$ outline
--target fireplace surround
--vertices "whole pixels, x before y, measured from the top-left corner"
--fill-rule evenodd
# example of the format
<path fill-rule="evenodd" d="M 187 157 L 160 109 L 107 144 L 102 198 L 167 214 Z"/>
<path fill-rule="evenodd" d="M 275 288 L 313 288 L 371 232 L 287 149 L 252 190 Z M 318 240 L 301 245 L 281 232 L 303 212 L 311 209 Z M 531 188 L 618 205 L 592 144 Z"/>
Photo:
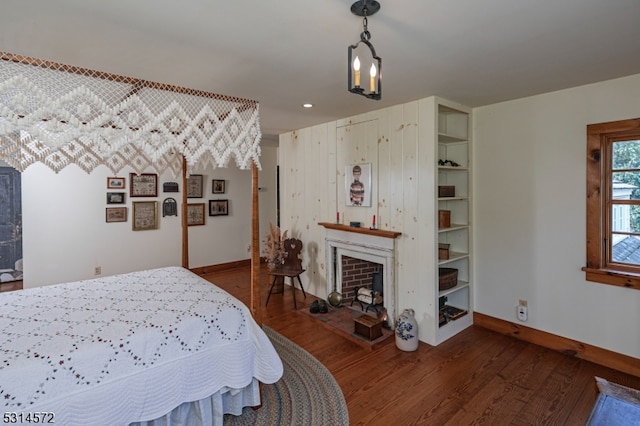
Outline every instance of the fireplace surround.
<path fill-rule="evenodd" d="M 394 326 L 396 314 L 395 301 L 396 296 L 395 273 L 395 239 L 402 233 L 391 231 L 353 227 L 344 225 L 328 223 L 318 223 L 326 228 L 325 245 L 327 272 L 327 294 L 333 291 L 335 286 L 336 291 L 341 293 L 342 287 L 342 257 L 347 256 L 352 258 L 364 260 L 382 265 L 383 274 L 384 304 L 388 314 L 388 323 L 390 327 Z"/>

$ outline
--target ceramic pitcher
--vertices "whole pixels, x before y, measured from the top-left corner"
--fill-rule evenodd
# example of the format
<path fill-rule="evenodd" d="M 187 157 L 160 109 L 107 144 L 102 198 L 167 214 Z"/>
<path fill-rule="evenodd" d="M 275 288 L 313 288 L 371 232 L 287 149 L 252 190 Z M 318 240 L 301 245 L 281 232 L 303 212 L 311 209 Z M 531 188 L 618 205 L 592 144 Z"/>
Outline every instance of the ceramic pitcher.
<path fill-rule="evenodd" d="M 395 328 L 395 342 L 398 349 L 405 351 L 415 351 L 418 347 L 419 340 L 418 339 L 418 325 L 415 317 L 415 313 L 413 309 L 405 309 L 398 317 Z"/>

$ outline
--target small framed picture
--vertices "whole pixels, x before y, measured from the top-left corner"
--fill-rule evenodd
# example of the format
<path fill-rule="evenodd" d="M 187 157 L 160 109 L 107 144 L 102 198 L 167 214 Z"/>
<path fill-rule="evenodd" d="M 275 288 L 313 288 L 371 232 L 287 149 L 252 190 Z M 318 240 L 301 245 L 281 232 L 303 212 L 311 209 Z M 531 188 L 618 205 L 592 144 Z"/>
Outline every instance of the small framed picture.
<path fill-rule="evenodd" d="M 107 204 L 124 204 L 125 202 L 125 193 L 123 192 L 107 192 L 106 197 L 107 195 L 107 201 L 106 199 Z"/>
<path fill-rule="evenodd" d="M 158 220 L 157 201 L 139 201 L 132 203 L 133 207 L 133 219 L 132 228 L 134 231 L 153 230 L 158 228 Z"/>
<path fill-rule="evenodd" d="M 187 204 L 187 225 L 192 226 L 205 225 L 205 203 L 196 203 L 194 204 Z"/>
<path fill-rule="evenodd" d="M 212 193 L 215 194 L 224 194 L 225 192 L 225 180 L 218 180 L 214 179 L 213 181 L 212 179 Z"/>
<path fill-rule="evenodd" d="M 228 200 L 209 200 L 209 216 L 217 216 L 228 215 Z"/>
<path fill-rule="evenodd" d="M 203 198 L 203 175 L 190 175 L 187 179 L 187 198 Z"/>
<path fill-rule="evenodd" d="M 125 187 L 125 178 L 123 177 L 107 177 L 107 188 L 110 189 L 124 189 Z"/>
<path fill-rule="evenodd" d="M 130 173 L 130 197 L 157 197 L 158 179 L 157 174 L 145 173 L 138 175 L 134 173 Z"/>
<path fill-rule="evenodd" d="M 106 209 L 106 223 L 119 222 L 127 222 L 127 207 L 111 207 Z"/>

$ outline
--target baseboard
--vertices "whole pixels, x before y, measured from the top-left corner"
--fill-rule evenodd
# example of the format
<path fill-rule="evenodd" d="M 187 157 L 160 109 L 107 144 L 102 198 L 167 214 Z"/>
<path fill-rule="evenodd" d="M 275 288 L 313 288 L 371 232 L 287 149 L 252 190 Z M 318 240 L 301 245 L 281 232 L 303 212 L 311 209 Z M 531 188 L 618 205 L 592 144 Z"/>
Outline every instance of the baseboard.
<path fill-rule="evenodd" d="M 557 351 L 567 355 L 572 356 L 605 366 L 640 378 L 640 359 L 635 358 L 591 345 L 538 330 L 476 312 L 473 312 L 474 324 L 505 335 L 509 335 L 515 338 Z"/>
<path fill-rule="evenodd" d="M 246 259 L 244 260 L 234 261 L 225 263 L 194 268 L 189 269 L 196 274 L 200 275 L 204 275 L 209 273 L 213 273 L 242 268 L 251 267 L 251 259 Z"/>

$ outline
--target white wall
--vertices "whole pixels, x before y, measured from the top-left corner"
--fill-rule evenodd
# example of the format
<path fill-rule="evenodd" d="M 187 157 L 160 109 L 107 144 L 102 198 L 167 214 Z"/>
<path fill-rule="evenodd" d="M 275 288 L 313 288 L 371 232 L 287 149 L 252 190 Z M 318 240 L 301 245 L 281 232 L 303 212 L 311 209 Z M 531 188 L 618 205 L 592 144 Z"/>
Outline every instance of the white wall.
<path fill-rule="evenodd" d="M 181 177 L 174 178 L 170 173 L 160 176 L 157 198 L 132 198 L 128 196 L 130 183 L 128 170 L 122 171 L 119 176 L 126 176 L 126 206 L 128 210 L 128 221 L 123 223 L 105 223 L 106 193 L 106 178 L 114 175 L 103 166 L 88 174 L 72 164 L 57 174 L 41 164 L 33 164 L 22 173 L 24 287 L 27 288 L 94 277 L 94 267 L 101 266 L 103 276 L 149 268 L 181 264 L 181 215 L 162 217 L 162 201 L 169 196 L 181 203 L 181 193 L 162 193 L 162 183 L 168 181 L 179 182 L 182 191 Z M 251 208 L 251 170 L 238 170 L 232 165 L 228 168 L 210 169 L 193 172 L 204 175 L 204 197 L 189 199 L 189 203 L 205 203 L 205 225 L 189 227 L 189 255 L 191 268 L 249 259 Z M 132 200 L 157 200 L 159 210 L 159 230 L 132 231 Z M 262 166 L 266 173 L 260 175 L 260 179 L 275 179 L 275 165 L 277 148 L 263 148 Z M 271 190 L 260 195 L 260 202 L 267 206 L 261 214 L 261 221 L 275 221 L 275 202 L 267 198 L 272 194 L 275 199 L 275 186 L 270 184 Z M 229 216 L 208 217 L 208 202 L 212 199 L 229 199 Z M 211 179 L 226 179 L 226 194 L 212 194 Z"/>
<path fill-rule="evenodd" d="M 586 263 L 586 124 L 640 117 L 640 75 L 628 77 L 474 109 L 474 138 L 475 310 L 488 315 L 510 321 L 516 321 L 515 307 L 519 299 L 527 299 L 529 306 L 529 320 L 524 325 L 635 357 L 640 359 L 640 334 L 636 331 L 640 320 L 640 291 L 585 281 L 581 268 Z"/>

